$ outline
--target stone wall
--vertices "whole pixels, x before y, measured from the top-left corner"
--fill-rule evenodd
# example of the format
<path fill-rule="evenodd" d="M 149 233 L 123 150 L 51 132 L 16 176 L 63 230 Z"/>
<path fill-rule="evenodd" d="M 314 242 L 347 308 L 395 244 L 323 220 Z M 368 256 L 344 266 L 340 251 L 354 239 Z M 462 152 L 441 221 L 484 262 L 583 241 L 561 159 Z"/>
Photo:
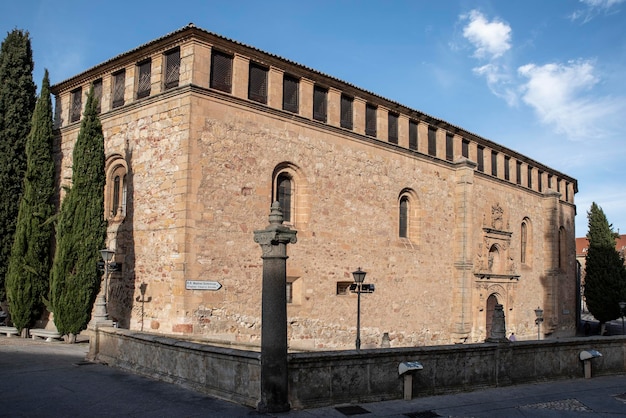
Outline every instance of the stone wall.
<path fill-rule="evenodd" d="M 403 395 L 403 377 L 398 374 L 399 363 L 407 361 L 420 361 L 424 369 L 414 372 L 412 397 L 416 397 L 559 379 L 580 378 L 584 376 L 583 364 L 579 359 L 580 351 L 591 349 L 598 350 L 603 356 L 592 360 L 592 376 L 626 373 L 626 336 L 611 337 L 595 337 L 493 344 L 462 344 L 439 346 L 352 351 L 293 353 L 289 354 L 289 400 L 292 408 L 301 409 L 345 403 L 401 399 Z M 260 353 L 241 349 L 216 347 L 163 336 L 150 335 L 114 328 L 100 328 L 91 343 L 93 352 L 97 352 L 97 359 L 110 365 L 188 387 L 213 396 L 255 407 L 260 397 Z"/>

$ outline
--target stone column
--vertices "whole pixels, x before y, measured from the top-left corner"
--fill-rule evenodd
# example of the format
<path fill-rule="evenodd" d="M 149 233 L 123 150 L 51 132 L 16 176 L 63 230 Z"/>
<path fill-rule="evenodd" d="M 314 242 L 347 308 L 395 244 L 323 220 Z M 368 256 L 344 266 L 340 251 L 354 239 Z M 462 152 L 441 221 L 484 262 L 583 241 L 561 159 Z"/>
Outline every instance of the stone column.
<path fill-rule="evenodd" d="M 273 202 L 269 217 L 269 225 L 263 230 L 254 231 L 254 241 L 261 246 L 263 263 L 262 294 L 261 349 L 261 398 L 257 406 L 259 412 L 265 413 L 289 411 L 288 392 L 287 335 L 286 263 L 287 258 L 286 251 L 287 244 L 296 242 L 296 231 L 282 225 L 283 217 L 279 202 Z"/>

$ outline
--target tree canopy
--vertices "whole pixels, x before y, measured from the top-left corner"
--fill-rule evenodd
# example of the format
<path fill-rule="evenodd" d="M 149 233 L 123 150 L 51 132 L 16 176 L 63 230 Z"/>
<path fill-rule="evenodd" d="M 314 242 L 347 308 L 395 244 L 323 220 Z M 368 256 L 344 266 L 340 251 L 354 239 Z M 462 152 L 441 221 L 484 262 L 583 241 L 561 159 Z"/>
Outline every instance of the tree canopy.
<path fill-rule="evenodd" d="M 56 251 L 51 273 L 50 292 L 50 303 L 57 329 L 63 334 L 77 334 L 87 326 L 91 315 L 91 310 L 100 286 L 100 274 L 96 266 L 100 256 L 99 250 L 104 246 L 106 231 L 106 222 L 104 218 L 104 197 L 103 192 L 105 183 L 104 160 L 104 140 L 101 123 L 98 116 L 97 103 L 92 88 L 88 94 L 80 131 L 73 151 L 72 184 L 63 200 L 58 220 L 56 236 L 57 240 Z"/>
<path fill-rule="evenodd" d="M 602 209 L 594 202 L 587 214 L 589 227 L 587 237 L 589 241 L 588 251 L 586 257 L 584 294 L 587 306 L 591 314 L 602 324 L 620 317 L 620 311 L 619 302 L 626 299 L 626 271 L 623 260 L 615 247 L 615 240 L 618 236 L 612 229 Z"/>

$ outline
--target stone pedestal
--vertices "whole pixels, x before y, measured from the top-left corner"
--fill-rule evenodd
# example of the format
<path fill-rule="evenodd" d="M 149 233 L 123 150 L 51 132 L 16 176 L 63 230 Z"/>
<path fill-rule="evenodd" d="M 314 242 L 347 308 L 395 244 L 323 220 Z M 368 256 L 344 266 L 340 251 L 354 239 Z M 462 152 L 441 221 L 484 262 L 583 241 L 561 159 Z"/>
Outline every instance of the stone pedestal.
<path fill-rule="evenodd" d="M 263 269 L 262 290 L 261 355 L 261 398 L 257 407 L 260 413 L 285 412 L 290 409 L 288 398 L 287 335 L 286 259 L 286 248 L 287 244 L 296 242 L 296 231 L 282 225 L 283 218 L 279 203 L 275 202 L 272 206 L 269 218 L 269 224 L 265 229 L 254 232 L 254 239 L 262 248 Z"/>

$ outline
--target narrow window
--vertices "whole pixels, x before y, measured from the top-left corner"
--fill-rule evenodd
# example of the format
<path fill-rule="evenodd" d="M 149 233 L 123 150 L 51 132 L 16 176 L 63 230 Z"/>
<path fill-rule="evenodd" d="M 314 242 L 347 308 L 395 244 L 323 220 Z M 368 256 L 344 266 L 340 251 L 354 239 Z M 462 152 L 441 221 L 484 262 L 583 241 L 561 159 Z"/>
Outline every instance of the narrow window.
<path fill-rule="evenodd" d="M 232 75 L 233 57 L 220 51 L 212 50 L 211 64 L 210 87 L 214 89 L 229 93 L 231 93 L 232 87 Z"/>
<path fill-rule="evenodd" d="M 82 107 L 82 88 L 77 88 L 71 92 L 71 105 L 70 118 L 70 122 L 75 122 L 81 119 L 80 118 Z"/>
<path fill-rule="evenodd" d="M 120 204 L 121 179 L 119 175 L 116 175 L 114 179 L 113 188 L 112 211 L 112 216 L 114 217 L 117 215 Z"/>
<path fill-rule="evenodd" d="M 496 176 L 497 178 L 498 174 L 497 159 L 498 153 L 492 150 L 491 153 L 491 172 L 492 176 Z"/>
<path fill-rule="evenodd" d="M 437 150 L 436 136 L 437 128 L 436 128 L 429 126 L 428 131 L 428 154 L 432 156 L 436 156 Z"/>
<path fill-rule="evenodd" d="M 343 94 L 341 96 L 341 118 L 340 123 L 342 128 L 353 129 L 353 98 Z"/>
<path fill-rule="evenodd" d="M 565 201 L 568 202 L 569 202 L 569 182 L 566 182 L 565 185 Z"/>
<path fill-rule="evenodd" d="M 527 226 L 526 222 L 522 222 L 521 226 L 520 245 L 521 252 L 520 255 L 520 259 L 521 263 L 526 263 L 527 238 Z"/>
<path fill-rule="evenodd" d="M 325 122 L 327 121 L 327 89 L 323 88 L 319 86 L 314 86 L 313 109 L 313 118 L 318 121 Z"/>
<path fill-rule="evenodd" d="M 462 156 L 466 158 L 469 158 L 469 140 L 463 139 L 462 142 Z"/>
<path fill-rule="evenodd" d="M 165 89 L 173 88 L 179 86 L 180 68 L 180 48 L 176 48 L 165 53 L 165 76 L 164 85 Z"/>
<path fill-rule="evenodd" d="M 377 109 L 374 105 L 368 104 L 366 106 L 366 135 L 374 137 L 378 136 L 377 135 Z"/>
<path fill-rule="evenodd" d="M 516 184 L 521 185 L 521 169 L 522 163 L 518 161 L 516 163 Z"/>
<path fill-rule="evenodd" d="M 506 156 L 505 155 L 504 164 L 504 172 L 505 180 L 510 180 L 510 157 Z"/>
<path fill-rule="evenodd" d="M 553 176 L 552 174 L 548 174 L 548 176 L 547 180 L 548 184 L 547 185 L 550 190 L 553 186 Z"/>
<path fill-rule="evenodd" d="M 284 222 L 291 222 L 291 211 L 292 189 L 292 184 L 291 177 L 285 173 L 281 173 L 278 177 L 277 182 L 277 194 L 276 199 L 280 204 L 281 209 L 283 213 L 283 218 Z"/>
<path fill-rule="evenodd" d="M 267 81 L 268 69 L 257 64 L 251 62 L 249 66 L 248 99 L 265 104 L 267 103 Z"/>
<path fill-rule="evenodd" d="M 112 107 L 115 108 L 120 107 L 124 105 L 125 81 L 125 70 L 123 70 L 113 74 L 113 98 Z"/>
<path fill-rule="evenodd" d="M 560 183 L 561 183 L 559 179 L 558 178 L 556 183 L 557 185 L 557 192 L 559 192 L 560 194 L 561 188 Z"/>
<path fill-rule="evenodd" d="M 543 186 L 542 181 L 543 173 L 542 171 L 538 171 L 538 191 L 541 192 L 543 191 Z"/>
<path fill-rule="evenodd" d="M 299 109 L 299 80 L 292 76 L 284 75 L 283 80 L 283 110 L 288 111 L 294 113 L 298 113 Z"/>
<path fill-rule="evenodd" d="M 388 142 L 396 144 L 398 144 L 398 115 L 396 114 L 389 113 L 388 116 Z"/>
<path fill-rule="evenodd" d="M 408 209 L 409 203 L 407 196 L 402 196 L 400 200 L 399 211 L 399 237 L 404 238 L 408 238 L 408 213 L 409 207 Z"/>
<path fill-rule="evenodd" d="M 137 99 L 138 99 L 150 96 L 151 86 L 151 60 L 147 60 L 138 64 L 138 74 L 137 95 Z"/>
<path fill-rule="evenodd" d="M 484 172 L 484 147 L 480 146 L 478 146 L 477 149 L 477 160 L 478 167 L 477 167 L 480 172 Z"/>
<path fill-rule="evenodd" d="M 286 282 L 286 303 L 290 304 L 293 303 L 293 283 L 291 282 Z"/>
<path fill-rule="evenodd" d="M 94 97 L 97 101 L 97 113 L 101 113 L 102 90 L 103 87 L 102 80 L 103 79 L 98 79 L 93 82 L 93 91 Z"/>
<path fill-rule="evenodd" d="M 528 188 L 532 188 L 532 167 L 530 166 L 528 166 L 527 173 L 527 186 Z"/>
<path fill-rule="evenodd" d="M 449 161 L 453 161 L 454 157 L 454 137 L 452 134 L 448 133 L 446 135 L 446 160 Z"/>
<path fill-rule="evenodd" d="M 413 150 L 417 150 L 418 148 L 418 125 L 415 121 L 410 121 L 409 124 L 409 149 Z"/>

